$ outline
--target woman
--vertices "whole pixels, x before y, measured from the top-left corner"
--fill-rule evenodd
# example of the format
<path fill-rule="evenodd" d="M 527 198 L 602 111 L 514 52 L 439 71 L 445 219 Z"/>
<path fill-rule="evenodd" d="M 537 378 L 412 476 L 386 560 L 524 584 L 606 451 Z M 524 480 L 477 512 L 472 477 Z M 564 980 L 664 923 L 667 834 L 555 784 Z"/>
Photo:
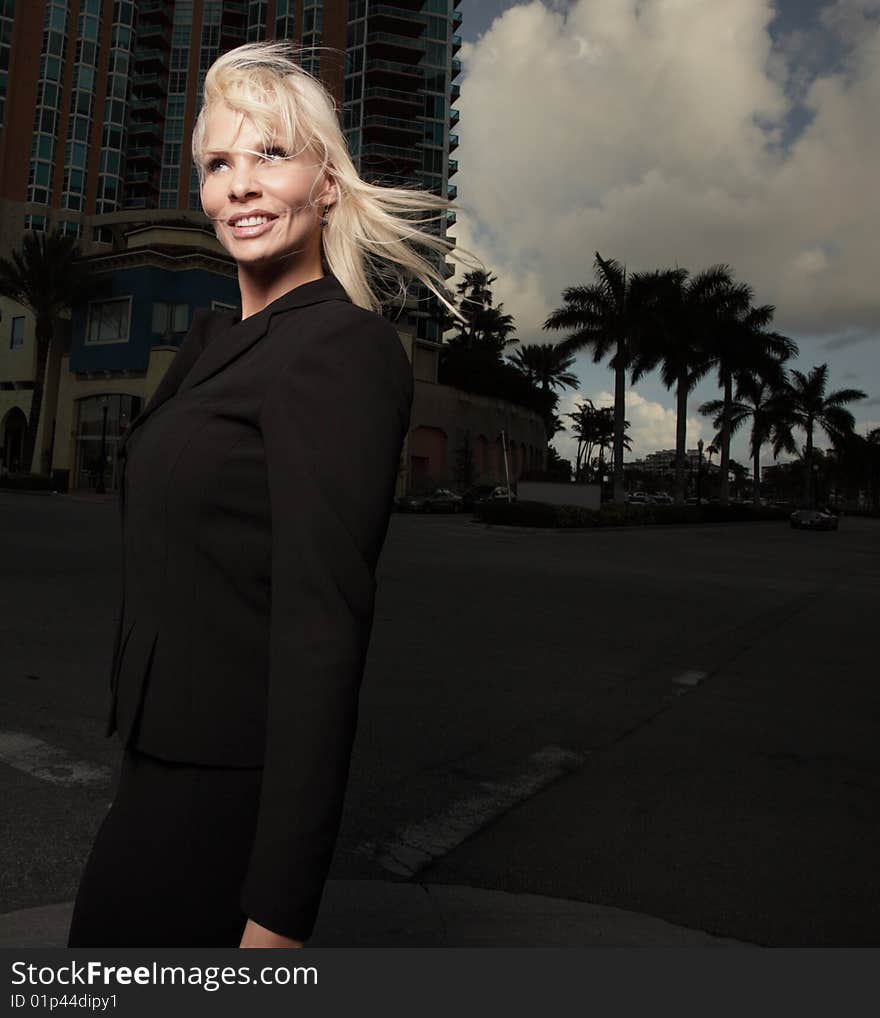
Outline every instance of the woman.
<path fill-rule="evenodd" d="M 412 369 L 395 329 L 380 313 L 365 267 L 399 278 L 419 278 L 458 316 L 444 294 L 444 278 L 407 240 L 448 255 L 450 244 L 413 226 L 412 212 L 447 209 L 451 203 L 428 192 L 373 186 L 359 178 L 348 154 L 332 98 L 320 83 L 301 69 L 287 43 L 248 44 L 224 54 L 210 67 L 192 143 L 204 211 L 215 222 L 216 236 L 237 262 L 242 313 L 199 311 L 170 368 L 122 444 L 123 599 L 113 663 L 107 735 L 117 731 L 124 747 L 119 786 L 89 855 L 76 901 L 67 946 L 196 946 L 301 947 L 312 932 L 338 831 L 356 722 L 358 694 L 372 625 L 376 564 L 385 539 L 413 393 Z"/>

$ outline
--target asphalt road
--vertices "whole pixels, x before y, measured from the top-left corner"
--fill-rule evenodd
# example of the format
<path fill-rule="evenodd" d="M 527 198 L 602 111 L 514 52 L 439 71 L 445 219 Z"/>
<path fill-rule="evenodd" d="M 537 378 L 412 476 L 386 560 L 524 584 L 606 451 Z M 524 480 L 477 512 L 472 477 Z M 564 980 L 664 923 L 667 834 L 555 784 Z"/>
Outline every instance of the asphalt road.
<path fill-rule="evenodd" d="M 877 679 L 876 605 L 880 567 L 880 521 L 843 518 L 838 533 L 808 533 L 775 523 L 613 529 L 575 532 L 484 527 L 467 516 L 394 516 L 380 566 L 377 609 L 343 826 L 332 877 L 412 879 L 549 895 L 630 909 L 740 940 L 781 946 L 880 944 L 880 832 L 880 696 Z M 0 846 L 0 912 L 72 899 L 92 837 L 110 801 L 121 749 L 101 733 L 120 584 L 118 514 L 115 503 L 0 493 L 3 554 L 0 602 L 0 789 L 4 837 Z"/>

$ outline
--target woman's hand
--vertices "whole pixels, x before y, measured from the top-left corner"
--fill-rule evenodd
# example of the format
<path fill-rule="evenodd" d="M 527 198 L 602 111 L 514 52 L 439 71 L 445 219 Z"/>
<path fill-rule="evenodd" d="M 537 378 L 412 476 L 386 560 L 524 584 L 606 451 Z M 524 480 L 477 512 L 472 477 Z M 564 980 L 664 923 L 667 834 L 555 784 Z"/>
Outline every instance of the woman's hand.
<path fill-rule="evenodd" d="M 302 948 L 304 942 L 292 939 L 273 932 L 260 925 L 251 919 L 248 919 L 239 947 L 244 948 Z"/>

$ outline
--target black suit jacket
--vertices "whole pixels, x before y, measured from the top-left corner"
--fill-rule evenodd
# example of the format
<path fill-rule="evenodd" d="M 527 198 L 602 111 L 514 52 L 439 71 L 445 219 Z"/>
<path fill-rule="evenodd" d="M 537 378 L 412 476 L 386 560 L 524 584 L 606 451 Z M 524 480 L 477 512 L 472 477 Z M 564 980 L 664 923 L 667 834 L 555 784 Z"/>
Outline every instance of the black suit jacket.
<path fill-rule="evenodd" d="M 124 592 L 112 663 L 106 734 L 166 760 L 264 768 L 257 826 L 241 904 L 247 915 L 274 932 L 305 940 L 312 931 L 338 832 L 357 717 L 358 697 L 373 620 L 376 564 L 385 539 L 413 395 L 412 368 L 395 329 L 384 317 L 353 304 L 335 275 L 328 275 L 295 288 L 243 322 L 235 312 L 197 311 L 188 334 L 149 403 L 132 423 L 120 449 Z"/>

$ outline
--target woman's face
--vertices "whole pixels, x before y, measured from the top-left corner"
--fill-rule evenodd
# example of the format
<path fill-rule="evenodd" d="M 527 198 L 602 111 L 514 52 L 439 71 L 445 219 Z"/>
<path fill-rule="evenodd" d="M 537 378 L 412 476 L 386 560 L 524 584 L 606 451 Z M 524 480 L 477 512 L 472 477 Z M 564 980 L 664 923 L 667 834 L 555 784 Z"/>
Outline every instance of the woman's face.
<path fill-rule="evenodd" d="M 204 149 L 205 176 L 200 195 L 204 211 L 214 221 L 217 238 L 241 266 L 261 267 L 279 261 L 279 269 L 290 269 L 292 259 L 305 263 L 320 259 L 320 221 L 324 206 L 335 201 L 335 189 L 329 178 L 315 185 L 319 164 L 312 153 L 306 151 L 288 159 L 281 158 L 289 153 L 283 146 L 265 151 L 257 127 L 246 117 L 224 104 L 213 104 L 207 113 Z M 248 225 L 235 225 L 243 218 Z M 309 207 L 310 194 L 315 205 Z"/>

